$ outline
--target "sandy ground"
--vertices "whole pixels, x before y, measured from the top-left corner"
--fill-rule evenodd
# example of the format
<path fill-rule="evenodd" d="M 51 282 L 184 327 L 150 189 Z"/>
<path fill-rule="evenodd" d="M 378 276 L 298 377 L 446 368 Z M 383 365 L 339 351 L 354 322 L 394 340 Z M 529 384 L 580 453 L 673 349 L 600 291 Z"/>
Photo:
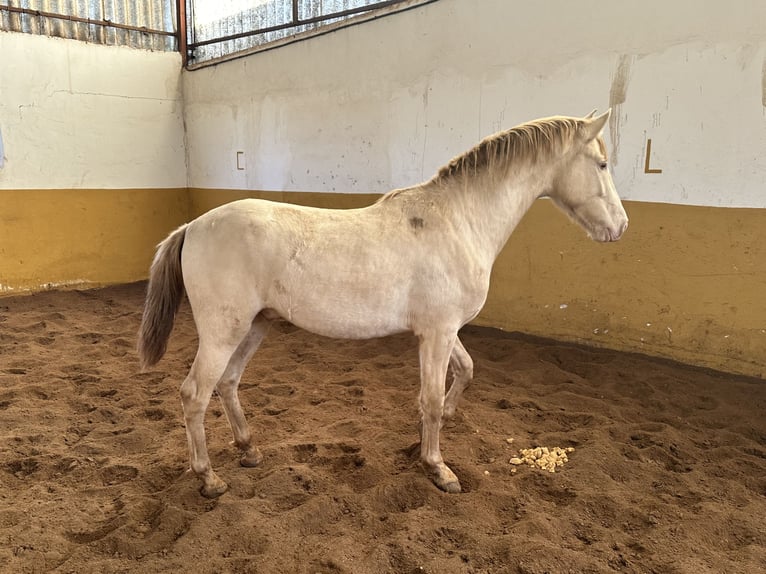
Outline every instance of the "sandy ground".
<path fill-rule="evenodd" d="M 241 468 L 220 403 L 214 399 L 207 415 L 208 441 L 214 466 L 232 489 L 213 502 L 198 495 L 198 481 L 190 473 L 178 389 L 196 350 L 196 338 L 188 306 L 181 310 L 168 354 L 154 371 L 139 373 L 134 347 L 144 288 L 143 283 L 85 292 L 50 292 L 0 301 L 0 572 L 35 572 L 376 573 L 587 573 L 591 572 L 748 573 L 766 572 L 766 383 L 708 372 L 636 356 L 535 340 L 479 328 L 466 328 L 461 337 L 476 363 L 474 384 L 466 391 L 458 416 L 443 429 L 443 455 L 462 480 L 465 492 L 456 496 L 439 492 L 424 476 L 411 449 L 417 438 L 417 352 L 412 336 L 353 342 L 324 339 L 278 323 L 242 378 L 241 399 L 266 458 L 258 469 Z M 508 464 L 519 449 L 537 446 L 575 447 L 557 473 Z"/>

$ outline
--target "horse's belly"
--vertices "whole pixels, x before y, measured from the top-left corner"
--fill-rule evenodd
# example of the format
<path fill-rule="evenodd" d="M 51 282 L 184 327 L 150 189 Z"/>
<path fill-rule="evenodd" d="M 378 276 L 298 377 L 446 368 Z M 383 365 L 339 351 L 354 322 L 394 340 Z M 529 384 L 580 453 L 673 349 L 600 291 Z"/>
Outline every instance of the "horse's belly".
<path fill-rule="evenodd" d="M 397 291 L 364 289 L 358 284 L 356 290 L 334 286 L 321 287 L 315 283 L 311 288 L 300 288 L 290 291 L 286 290 L 281 296 L 277 295 L 269 306 L 283 318 L 299 327 L 320 335 L 336 338 L 365 339 L 384 336 L 409 330 L 407 304 Z"/>
<path fill-rule="evenodd" d="M 312 317 L 305 317 L 297 316 L 289 321 L 298 327 L 319 335 L 332 338 L 349 339 L 368 339 L 386 336 L 407 331 L 408 329 L 404 324 L 389 322 L 352 321 L 342 320 L 317 321 Z"/>

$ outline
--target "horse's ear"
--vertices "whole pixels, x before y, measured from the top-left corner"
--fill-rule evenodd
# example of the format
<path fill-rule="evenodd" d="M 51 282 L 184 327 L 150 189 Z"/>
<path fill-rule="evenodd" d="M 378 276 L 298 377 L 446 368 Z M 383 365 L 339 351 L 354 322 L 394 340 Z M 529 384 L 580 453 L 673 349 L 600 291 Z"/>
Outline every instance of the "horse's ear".
<path fill-rule="evenodd" d="M 594 118 L 592 114 L 585 118 L 582 128 L 582 132 L 585 140 L 590 141 L 599 136 L 610 116 L 611 112 L 611 108 L 601 115 Z"/>
<path fill-rule="evenodd" d="M 593 109 L 584 119 L 590 119 L 594 117 L 597 111 L 597 109 Z"/>

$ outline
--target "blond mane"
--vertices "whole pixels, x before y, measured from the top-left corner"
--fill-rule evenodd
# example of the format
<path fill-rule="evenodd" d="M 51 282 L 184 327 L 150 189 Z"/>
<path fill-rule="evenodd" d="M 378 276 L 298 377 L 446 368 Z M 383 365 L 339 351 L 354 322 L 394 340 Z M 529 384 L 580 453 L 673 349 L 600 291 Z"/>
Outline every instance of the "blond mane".
<path fill-rule="evenodd" d="M 499 174 L 504 174 L 510 162 L 535 162 L 540 159 L 544 159 L 562 151 L 567 145 L 571 143 L 581 124 L 581 119 L 565 117 L 552 117 L 529 122 L 495 134 L 486 138 L 470 150 L 454 158 L 439 170 L 431 182 L 442 183 L 455 177 L 459 177 L 468 173 L 473 174 L 485 169 L 493 169 Z"/>
<path fill-rule="evenodd" d="M 425 183 L 408 188 L 396 189 L 381 196 L 376 203 L 385 202 L 395 197 L 420 193 L 426 186 L 438 188 L 450 181 L 467 175 L 474 176 L 489 171 L 500 177 L 505 176 L 511 163 L 522 162 L 531 163 L 546 159 L 566 149 L 572 142 L 583 123 L 579 118 L 557 116 L 531 121 L 497 133 L 487 137 L 466 152 L 453 158 L 450 162 L 439 169 L 432 179 Z M 599 146 L 606 160 L 606 150 L 603 140 L 599 137 Z"/>

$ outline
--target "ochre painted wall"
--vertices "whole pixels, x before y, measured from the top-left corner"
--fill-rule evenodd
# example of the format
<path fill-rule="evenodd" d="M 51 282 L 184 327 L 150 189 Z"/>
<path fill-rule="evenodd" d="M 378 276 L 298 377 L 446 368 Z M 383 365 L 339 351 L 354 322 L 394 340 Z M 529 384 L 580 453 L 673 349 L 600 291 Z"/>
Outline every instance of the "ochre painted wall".
<path fill-rule="evenodd" d="M 522 221 L 495 265 L 489 298 L 476 323 L 507 330 L 674 359 L 701 366 L 762 377 L 766 376 L 766 306 L 763 302 L 766 283 L 766 209 L 713 208 L 625 201 L 632 224 L 620 243 L 596 244 L 545 200 L 538 201 Z M 181 189 L 0 191 L 0 294 L 10 294 L 53 287 L 88 287 L 146 279 L 156 244 L 177 226 L 221 204 L 247 196 L 316 206 L 347 208 L 365 206 L 378 199 L 376 195 Z"/>
<path fill-rule="evenodd" d="M 588 240 L 577 226 L 567 223 L 550 202 L 538 201 L 520 224 L 495 265 L 489 299 L 477 323 L 558 339 L 650 354 L 707 367 L 766 377 L 766 209 L 737 209 L 624 201 L 631 223 L 623 239 L 615 244 L 598 244 Z"/>
<path fill-rule="evenodd" d="M 475 323 L 511 331 L 658 356 L 712 368 L 762 377 L 766 376 L 766 305 L 763 301 L 766 290 L 766 209 L 739 209 L 688 206 L 628 201 L 624 203 L 632 223 L 622 240 L 613 244 L 598 244 L 588 239 L 580 228 L 570 222 L 547 200 L 538 200 L 519 225 L 495 265 L 488 301 Z M 361 194 L 253 192 L 191 188 L 190 192 L 191 214 L 195 217 L 218 205 L 247 196 L 326 207 L 354 208 L 372 203 L 378 196 Z"/>
<path fill-rule="evenodd" d="M 11 294 L 48 288 L 74 286 L 93 286 L 134 281 L 146 278 L 155 245 L 173 228 L 190 219 L 188 192 L 185 188 L 173 189 L 104 189 L 0 190 L 0 294 Z"/>

